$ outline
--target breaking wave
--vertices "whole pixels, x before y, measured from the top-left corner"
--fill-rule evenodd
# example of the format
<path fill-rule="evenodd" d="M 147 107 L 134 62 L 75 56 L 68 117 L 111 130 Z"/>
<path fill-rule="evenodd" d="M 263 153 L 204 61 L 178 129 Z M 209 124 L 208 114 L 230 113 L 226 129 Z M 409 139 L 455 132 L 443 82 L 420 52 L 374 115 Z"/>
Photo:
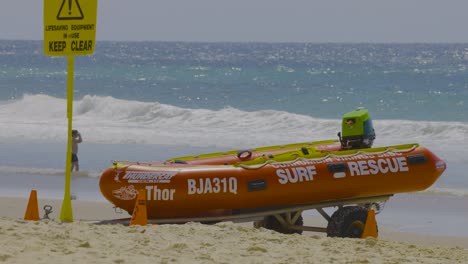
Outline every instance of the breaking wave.
<path fill-rule="evenodd" d="M 342 113 L 336 113 L 336 119 L 327 119 L 273 110 L 267 110 L 248 112 L 231 107 L 215 110 L 182 108 L 156 102 L 151 103 L 88 95 L 74 102 L 73 125 L 86 136 L 86 141 L 90 143 L 137 144 L 156 144 L 203 147 L 240 148 L 337 138 L 336 134 L 340 129 L 340 120 Z M 67 129 L 66 100 L 44 95 L 24 95 L 22 99 L 0 102 L 0 122 L 9 126 L 0 132 L 0 141 L 25 140 L 66 141 Z M 459 143 L 468 135 L 468 122 L 439 122 L 396 120 L 373 120 L 377 136 L 376 145 L 391 145 L 417 142 L 450 155 L 454 154 L 465 161 L 467 152 Z"/>

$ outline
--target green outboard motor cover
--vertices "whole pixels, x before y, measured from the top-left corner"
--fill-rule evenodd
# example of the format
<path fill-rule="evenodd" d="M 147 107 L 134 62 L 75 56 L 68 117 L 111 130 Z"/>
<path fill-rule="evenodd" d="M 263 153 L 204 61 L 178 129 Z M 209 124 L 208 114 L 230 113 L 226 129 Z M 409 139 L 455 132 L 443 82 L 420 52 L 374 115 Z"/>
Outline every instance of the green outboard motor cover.
<path fill-rule="evenodd" d="M 343 117 L 342 122 L 342 141 L 344 147 L 348 146 L 352 148 L 356 148 L 371 147 L 374 139 L 375 139 L 375 134 L 371 119 L 368 110 L 363 108 L 358 108 L 357 110 L 346 113 Z"/>

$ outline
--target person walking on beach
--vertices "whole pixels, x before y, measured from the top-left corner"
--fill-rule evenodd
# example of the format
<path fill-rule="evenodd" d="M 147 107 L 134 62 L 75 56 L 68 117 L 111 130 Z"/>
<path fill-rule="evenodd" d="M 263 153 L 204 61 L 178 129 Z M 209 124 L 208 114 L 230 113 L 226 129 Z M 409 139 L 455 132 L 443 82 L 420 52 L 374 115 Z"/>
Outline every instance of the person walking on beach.
<path fill-rule="evenodd" d="M 72 172 L 75 167 L 77 172 L 78 170 L 79 172 L 79 168 L 78 155 L 77 157 L 78 151 L 78 144 L 82 142 L 82 138 L 80 133 L 76 130 L 72 130 L 72 159 L 71 170 Z"/>

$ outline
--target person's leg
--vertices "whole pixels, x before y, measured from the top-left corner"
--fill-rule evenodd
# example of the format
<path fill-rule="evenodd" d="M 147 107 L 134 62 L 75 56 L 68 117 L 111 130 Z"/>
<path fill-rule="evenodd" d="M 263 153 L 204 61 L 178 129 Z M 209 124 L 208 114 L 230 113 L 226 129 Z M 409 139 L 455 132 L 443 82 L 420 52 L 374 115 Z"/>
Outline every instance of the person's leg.
<path fill-rule="evenodd" d="M 71 170 L 72 172 L 75 167 L 78 172 L 78 158 L 76 154 L 72 153 L 72 159 Z"/>

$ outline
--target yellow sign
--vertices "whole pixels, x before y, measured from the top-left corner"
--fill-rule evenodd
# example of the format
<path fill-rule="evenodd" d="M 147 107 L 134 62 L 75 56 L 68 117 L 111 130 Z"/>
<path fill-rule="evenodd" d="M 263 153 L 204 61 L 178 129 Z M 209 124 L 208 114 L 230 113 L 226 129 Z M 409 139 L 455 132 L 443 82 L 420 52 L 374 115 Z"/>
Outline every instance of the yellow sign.
<path fill-rule="evenodd" d="M 85 55 L 94 53 L 97 10 L 97 0 L 44 0 L 44 51 L 45 55 L 58 56 Z"/>

